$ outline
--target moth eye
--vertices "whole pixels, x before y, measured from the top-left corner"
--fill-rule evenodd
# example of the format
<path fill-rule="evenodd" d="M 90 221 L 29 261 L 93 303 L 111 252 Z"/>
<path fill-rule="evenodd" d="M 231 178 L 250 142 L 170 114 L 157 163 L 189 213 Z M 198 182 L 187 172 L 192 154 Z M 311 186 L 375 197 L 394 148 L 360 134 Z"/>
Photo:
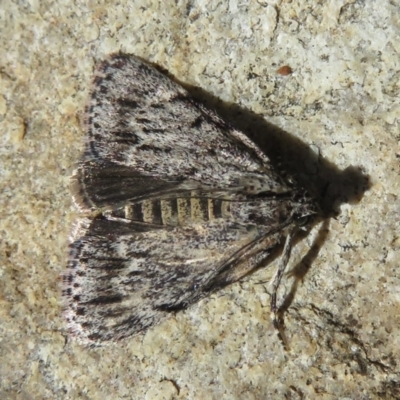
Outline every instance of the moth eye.
<path fill-rule="evenodd" d="M 303 216 L 296 219 L 296 225 L 300 227 L 302 227 L 306 225 L 311 221 L 312 217 L 311 215 L 306 215 L 308 216 Z"/>
<path fill-rule="evenodd" d="M 245 227 L 245 229 L 247 233 L 256 232 L 257 230 L 257 226 L 255 225 L 249 225 Z"/>

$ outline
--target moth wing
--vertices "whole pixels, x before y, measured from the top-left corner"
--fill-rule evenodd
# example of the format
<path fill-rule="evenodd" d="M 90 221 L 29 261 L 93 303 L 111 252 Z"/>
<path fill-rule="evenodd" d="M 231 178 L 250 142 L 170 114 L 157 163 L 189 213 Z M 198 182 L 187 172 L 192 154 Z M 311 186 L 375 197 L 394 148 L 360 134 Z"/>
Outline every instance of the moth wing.
<path fill-rule="evenodd" d="M 92 343 L 120 339 L 143 331 L 170 313 L 184 308 L 208 294 L 240 278 L 252 269 L 268 255 L 279 239 L 278 235 L 263 236 L 253 227 L 238 225 L 231 221 L 221 220 L 210 221 L 194 226 L 134 231 L 134 223 L 127 227 L 125 223 L 102 218 L 92 219 L 81 219 L 77 231 L 78 238 L 71 246 L 71 253 L 68 268 L 63 278 L 64 286 L 65 316 L 70 330 L 81 342 Z"/>
<path fill-rule="evenodd" d="M 219 191 L 273 192 L 282 193 L 290 190 L 271 166 L 269 160 L 256 145 L 243 134 L 233 128 L 210 110 L 196 102 L 185 89 L 151 66 L 133 56 L 116 54 L 97 65 L 89 103 L 86 108 L 85 121 L 87 140 L 84 155 L 73 176 L 74 199 L 78 206 L 84 209 L 107 207 L 115 208 L 121 204 L 145 198 L 166 196 L 172 191 L 176 193 L 194 190 Z"/>

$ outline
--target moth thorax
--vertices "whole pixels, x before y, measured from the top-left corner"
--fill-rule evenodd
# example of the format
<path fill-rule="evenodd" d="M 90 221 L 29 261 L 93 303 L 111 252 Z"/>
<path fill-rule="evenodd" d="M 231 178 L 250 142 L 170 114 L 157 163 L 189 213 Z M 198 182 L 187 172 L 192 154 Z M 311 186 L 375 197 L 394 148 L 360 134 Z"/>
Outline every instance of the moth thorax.
<path fill-rule="evenodd" d="M 225 200 L 202 197 L 178 197 L 180 198 L 158 199 L 151 199 L 125 206 L 123 211 L 125 215 L 123 217 L 130 220 L 138 221 L 152 224 L 170 226 L 185 225 L 204 222 L 215 219 L 227 217 L 230 213 L 230 202 Z"/>

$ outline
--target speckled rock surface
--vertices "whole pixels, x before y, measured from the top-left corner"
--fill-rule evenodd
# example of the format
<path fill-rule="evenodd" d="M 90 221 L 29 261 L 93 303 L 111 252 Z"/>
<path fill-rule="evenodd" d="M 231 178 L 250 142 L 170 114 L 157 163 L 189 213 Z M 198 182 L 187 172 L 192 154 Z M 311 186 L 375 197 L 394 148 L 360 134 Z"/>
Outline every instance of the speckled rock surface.
<path fill-rule="evenodd" d="M 104 1 L 37 1 L 17 2 L 2 0 L 0 12 L 0 204 L 2 215 L 0 222 L 0 399 L 243 399 L 288 398 L 349 399 L 400 398 L 400 290 L 399 142 L 400 96 L 400 3 L 396 1 L 244 1 L 119 1 L 112 5 Z M 239 282 L 150 329 L 146 334 L 104 347 L 87 349 L 67 337 L 61 316 L 60 279 L 67 257 L 68 234 L 75 215 L 69 194 L 68 179 L 82 148 L 83 134 L 81 122 L 93 66 L 108 53 L 119 51 L 136 54 L 161 66 L 183 82 L 203 89 L 195 92 L 258 142 L 273 159 L 280 155 L 287 169 L 296 172 L 305 185 L 323 195 L 324 207 L 339 210 L 337 217 L 315 225 L 310 233 L 297 243 L 290 264 L 291 272 L 279 294 L 288 307 L 284 322 L 292 351 L 286 353 L 272 327 L 269 315 L 270 279 L 278 260 Z M 292 73 L 286 75 L 284 67 L 291 66 Z"/>

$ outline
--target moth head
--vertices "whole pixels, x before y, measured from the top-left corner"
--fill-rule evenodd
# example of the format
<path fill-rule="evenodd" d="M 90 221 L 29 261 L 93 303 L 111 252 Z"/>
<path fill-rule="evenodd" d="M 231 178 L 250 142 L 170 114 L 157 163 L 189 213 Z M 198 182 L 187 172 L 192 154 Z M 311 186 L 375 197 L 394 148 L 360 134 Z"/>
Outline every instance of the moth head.
<path fill-rule="evenodd" d="M 311 197 L 305 190 L 301 192 L 297 192 L 293 200 L 296 205 L 294 209 L 292 214 L 295 224 L 300 227 L 303 227 L 309 224 L 316 216 L 321 214 L 320 208 L 315 198 Z"/>

